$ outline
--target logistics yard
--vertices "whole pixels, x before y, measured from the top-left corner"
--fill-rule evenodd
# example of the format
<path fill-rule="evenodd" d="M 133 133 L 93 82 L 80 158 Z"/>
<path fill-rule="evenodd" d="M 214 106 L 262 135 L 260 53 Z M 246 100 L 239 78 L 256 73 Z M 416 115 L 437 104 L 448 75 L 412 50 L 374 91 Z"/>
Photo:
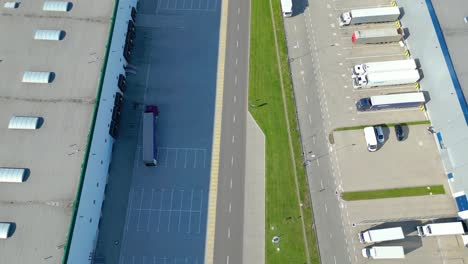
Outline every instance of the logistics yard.
<path fill-rule="evenodd" d="M 419 25 L 432 23 L 428 16 L 415 17 L 417 12 L 427 12 L 418 5 L 404 5 L 400 19 L 406 23 L 391 22 L 351 25 L 340 27 L 338 17 L 343 13 L 353 9 L 377 7 L 392 7 L 392 2 L 375 0 L 359 1 L 349 1 L 303 2 L 296 6 L 293 16 L 284 20 L 293 79 L 304 152 L 304 161 L 307 168 L 321 257 L 323 263 L 375 263 L 362 257 L 361 249 L 372 244 L 361 244 L 358 239 L 358 232 L 387 227 L 402 226 L 406 239 L 373 244 L 375 246 L 404 246 L 405 260 L 385 261 L 389 263 L 461 263 L 467 256 L 461 236 L 450 236 L 423 238 L 416 235 L 416 226 L 440 219 L 456 220 L 457 210 L 442 162 L 433 132 L 429 131 L 430 122 L 424 107 L 390 108 L 377 111 L 357 111 L 356 102 L 362 98 L 378 95 L 424 91 L 426 102 L 432 102 L 431 93 L 424 89 L 427 75 L 438 67 L 446 67 L 445 62 L 433 59 L 427 47 L 423 52 L 412 51 L 418 46 L 423 34 Z M 406 59 L 415 59 L 421 76 L 420 83 L 353 89 L 352 68 L 358 64 Z M 446 194 L 354 201 L 345 201 L 340 197 L 343 192 L 401 188 L 442 185 Z M 396 28 L 402 26 L 405 40 L 401 42 L 370 44 L 352 44 L 353 32 L 371 29 Z M 384 142 L 379 144 L 376 152 L 368 152 L 363 131 L 364 126 L 383 125 Z M 397 142 L 394 126 L 398 123 L 404 123 L 405 139 Z M 434 61 L 439 62 L 439 66 L 433 65 Z M 433 54 L 439 52 L 436 46 Z"/>

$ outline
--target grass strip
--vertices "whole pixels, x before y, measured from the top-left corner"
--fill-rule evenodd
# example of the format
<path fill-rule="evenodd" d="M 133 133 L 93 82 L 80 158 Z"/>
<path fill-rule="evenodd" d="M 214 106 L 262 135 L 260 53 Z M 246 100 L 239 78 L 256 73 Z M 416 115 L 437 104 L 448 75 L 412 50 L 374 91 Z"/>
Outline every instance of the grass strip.
<path fill-rule="evenodd" d="M 271 12 L 265 11 L 271 9 L 269 0 L 251 1 L 251 27 L 249 87 L 249 110 L 265 134 L 266 140 L 266 263 L 307 263 L 305 252 L 305 244 L 302 238 L 302 220 L 304 220 L 306 228 L 306 237 L 308 244 L 311 263 L 320 263 L 319 258 L 312 215 L 312 210 L 309 195 L 307 181 L 301 157 L 301 149 L 295 108 L 295 104 L 290 75 L 284 30 L 282 23 L 279 1 L 272 1 L 274 18 L 281 62 L 277 61 Z M 303 219 L 300 219 L 300 206 L 297 201 L 295 182 L 293 170 L 294 162 L 296 166 L 299 189 L 303 212 Z M 288 115 L 287 118 L 285 114 L 280 79 L 278 69 L 278 63 L 280 63 L 283 77 Z M 289 121 L 292 146 L 296 160 L 292 161 L 289 145 L 286 117 Z M 277 234 L 282 240 L 277 244 L 273 244 L 270 239 Z"/>
<path fill-rule="evenodd" d="M 374 190 L 366 191 L 344 192 L 341 195 L 342 199 L 347 201 L 364 200 L 376 199 L 393 198 L 401 197 L 420 196 L 428 195 L 445 194 L 445 191 L 443 185 L 435 185 L 431 186 L 422 186 L 416 187 L 398 188 L 390 189 Z"/>
<path fill-rule="evenodd" d="M 355 130 L 359 130 L 369 126 L 375 126 L 380 125 L 382 126 L 393 127 L 398 124 L 403 125 L 409 126 L 412 125 L 430 125 L 432 121 L 428 120 L 423 120 L 421 121 L 406 122 L 400 123 L 395 123 L 381 124 L 367 125 L 353 126 L 349 127 L 345 127 L 335 128 L 334 131 L 338 131 Z"/>

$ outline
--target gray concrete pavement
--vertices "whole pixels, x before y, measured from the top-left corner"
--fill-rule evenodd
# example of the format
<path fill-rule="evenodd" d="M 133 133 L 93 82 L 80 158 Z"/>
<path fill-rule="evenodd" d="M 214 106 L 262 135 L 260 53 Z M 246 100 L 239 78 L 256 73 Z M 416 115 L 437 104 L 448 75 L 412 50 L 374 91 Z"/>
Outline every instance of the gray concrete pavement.
<path fill-rule="evenodd" d="M 230 0 L 228 8 L 228 16 L 224 84 L 223 110 L 220 153 L 220 159 L 216 217 L 216 227 L 214 253 L 214 263 L 242 263 L 243 251 L 244 192 L 245 180 L 246 126 L 247 108 L 248 66 L 250 9 L 250 0 L 234 1 Z"/>
<path fill-rule="evenodd" d="M 250 114 L 247 119 L 247 133 L 246 172 L 245 185 L 244 208 L 244 218 L 243 223 L 244 227 L 243 252 L 243 256 L 242 263 L 247 264 L 260 264 L 265 263 L 265 250 L 265 158 L 265 137 L 262 131 Z"/>
<path fill-rule="evenodd" d="M 322 263 L 349 263 L 349 255 L 343 228 L 339 204 L 336 193 L 337 187 L 333 176 L 330 155 L 324 155 L 324 159 L 314 159 L 318 153 L 329 153 L 328 134 L 324 128 L 328 127 L 322 117 L 321 97 L 319 93 L 319 89 L 322 79 L 318 73 L 320 69 L 318 64 L 318 59 L 309 45 L 313 40 L 310 34 L 313 29 L 309 23 L 310 11 L 285 20 L 286 35 L 287 39 L 292 74 L 302 140 L 307 168 L 309 185 L 321 258 Z"/>

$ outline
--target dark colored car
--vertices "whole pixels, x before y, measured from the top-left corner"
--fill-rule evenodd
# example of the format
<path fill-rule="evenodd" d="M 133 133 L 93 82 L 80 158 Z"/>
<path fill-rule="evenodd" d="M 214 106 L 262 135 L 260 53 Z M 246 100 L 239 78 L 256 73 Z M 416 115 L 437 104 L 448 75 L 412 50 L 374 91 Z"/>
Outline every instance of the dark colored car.
<path fill-rule="evenodd" d="M 398 141 L 403 141 L 405 137 L 405 135 L 402 125 L 398 124 L 396 125 L 395 126 L 395 130 L 396 136 Z"/>

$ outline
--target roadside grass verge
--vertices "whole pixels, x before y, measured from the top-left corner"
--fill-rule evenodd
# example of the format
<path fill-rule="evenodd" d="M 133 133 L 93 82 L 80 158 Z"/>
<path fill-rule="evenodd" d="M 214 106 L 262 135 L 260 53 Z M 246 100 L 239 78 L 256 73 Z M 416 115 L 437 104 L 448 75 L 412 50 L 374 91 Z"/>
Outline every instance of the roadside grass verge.
<path fill-rule="evenodd" d="M 280 58 L 280 62 L 277 61 L 275 42 L 269 0 L 257 0 L 251 2 L 251 25 L 249 89 L 249 110 L 265 134 L 266 138 L 266 256 L 266 263 L 307 263 L 302 228 L 302 220 L 305 222 L 307 244 L 310 257 L 310 263 L 320 263 L 313 224 L 311 203 L 309 197 L 306 174 L 303 166 L 293 91 L 291 82 L 284 31 L 280 10 L 279 1 L 272 1 Z M 297 197 L 293 165 L 296 165 L 300 199 L 302 204 L 304 220 L 300 219 L 300 207 Z M 278 70 L 278 62 L 281 65 L 288 117 L 285 116 L 280 77 Z M 291 137 L 295 160 L 291 159 L 286 118 L 289 120 Z M 280 236 L 281 240 L 277 245 L 272 243 L 273 236 Z"/>
<path fill-rule="evenodd" d="M 344 192 L 341 195 L 342 199 L 347 201 L 364 200 L 376 199 L 393 198 L 401 197 L 420 196 L 428 195 L 445 194 L 445 191 L 443 185 L 435 185 L 431 186 L 424 186 L 416 187 L 400 188 L 390 189 L 374 190 L 366 191 Z"/>

